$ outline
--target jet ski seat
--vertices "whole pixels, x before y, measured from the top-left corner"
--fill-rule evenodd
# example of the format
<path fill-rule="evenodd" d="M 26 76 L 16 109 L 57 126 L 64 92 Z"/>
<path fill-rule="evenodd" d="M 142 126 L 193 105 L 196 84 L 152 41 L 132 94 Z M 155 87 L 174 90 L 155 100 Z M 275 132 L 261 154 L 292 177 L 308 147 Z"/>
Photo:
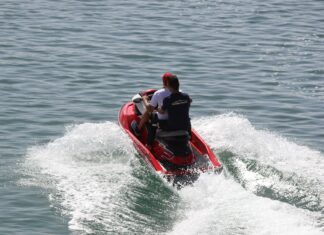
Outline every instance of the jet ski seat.
<path fill-rule="evenodd" d="M 191 150 L 188 143 L 189 143 L 190 136 L 188 132 L 183 130 L 173 131 L 167 131 L 158 129 L 156 134 L 156 138 L 162 143 L 166 146 L 167 150 L 168 149 L 176 155 L 179 156 L 186 156 L 190 154 Z"/>
<path fill-rule="evenodd" d="M 157 138 L 169 139 L 178 138 L 189 138 L 189 134 L 188 131 L 183 130 L 171 131 L 167 131 L 158 129 L 156 135 Z"/>

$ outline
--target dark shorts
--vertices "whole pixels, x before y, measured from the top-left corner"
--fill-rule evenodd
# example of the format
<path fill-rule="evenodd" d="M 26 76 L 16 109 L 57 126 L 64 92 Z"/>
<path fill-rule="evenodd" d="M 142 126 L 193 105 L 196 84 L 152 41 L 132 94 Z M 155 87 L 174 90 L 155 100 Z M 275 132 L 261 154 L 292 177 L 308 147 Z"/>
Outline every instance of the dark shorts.
<path fill-rule="evenodd" d="M 166 120 L 158 120 L 159 126 L 159 128 L 163 130 L 167 130 L 168 128 L 168 121 Z"/>

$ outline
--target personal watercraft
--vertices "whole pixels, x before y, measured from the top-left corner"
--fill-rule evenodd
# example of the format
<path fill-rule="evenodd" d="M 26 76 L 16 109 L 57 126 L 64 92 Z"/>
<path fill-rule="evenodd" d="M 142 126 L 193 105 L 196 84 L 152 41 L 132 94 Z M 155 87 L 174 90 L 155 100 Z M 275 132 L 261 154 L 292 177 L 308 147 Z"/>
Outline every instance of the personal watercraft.
<path fill-rule="evenodd" d="M 215 155 L 210 148 L 193 128 L 190 133 L 185 131 L 166 131 L 157 129 L 154 140 L 150 142 L 150 127 L 152 127 L 152 123 L 148 123 L 146 127 L 141 132 L 139 136 L 135 135 L 131 127 L 132 122 L 137 121 L 135 122 L 139 123 L 141 116 L 145 111 L 145 107 L 142 98 L 145 95 L 151 98 L 153 94 L 156 90 L 152 89 L 141 92 L 133 97 L 132 101 L 123 105 L 119 112 L 119 124 L 128 135 L 132 141 L 139 154 L 153 170 L 167 179 L 177 185 L 185 185 L 194 181 L 198 178 L 200 173 L 205 172 L 211 172 L 220 173 L 222 170 L 222 166 Z"/>

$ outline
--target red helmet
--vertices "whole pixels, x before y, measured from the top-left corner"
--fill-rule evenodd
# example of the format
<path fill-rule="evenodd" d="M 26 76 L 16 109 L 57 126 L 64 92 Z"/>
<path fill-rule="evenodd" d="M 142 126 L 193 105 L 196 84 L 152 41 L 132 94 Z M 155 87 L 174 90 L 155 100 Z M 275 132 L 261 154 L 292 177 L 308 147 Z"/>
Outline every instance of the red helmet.
<path fill-rule="evenodd" d="M 167 81 L 172 78 L 176 78 L 177 76 L 169 72 L 165 72 L 167 73 L 164 73 L 162 77 L 164 85 L 165 84 L 167 84 Z"/>

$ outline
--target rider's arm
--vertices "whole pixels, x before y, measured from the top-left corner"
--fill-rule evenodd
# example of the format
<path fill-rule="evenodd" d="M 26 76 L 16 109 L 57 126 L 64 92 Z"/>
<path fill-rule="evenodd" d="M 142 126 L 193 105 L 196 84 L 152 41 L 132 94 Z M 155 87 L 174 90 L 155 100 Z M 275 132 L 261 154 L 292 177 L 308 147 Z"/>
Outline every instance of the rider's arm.
<path fill-rule="evenodd" d="M 164 114 L 166 111 L 161 107 L 160 106 L 157 110 L 159 113 Z"/>
<path fill-rule="evenodd" d="M 143 96 L 143 102 L 148 112 L 153 112 L 154 108 L 149 102 L 148 100 L 148 96 Z"/>

